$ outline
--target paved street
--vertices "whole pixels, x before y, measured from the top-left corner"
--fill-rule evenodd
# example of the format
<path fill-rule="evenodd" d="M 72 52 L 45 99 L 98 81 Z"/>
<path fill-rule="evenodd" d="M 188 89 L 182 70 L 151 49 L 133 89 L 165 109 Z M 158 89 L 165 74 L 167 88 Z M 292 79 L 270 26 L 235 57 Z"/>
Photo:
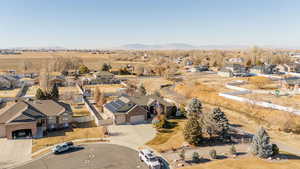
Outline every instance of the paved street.
<path fill-rule="evenodd" d="M 131 149 L 126 147 L 116 145 L 108 144 L 94 144 L 92 145 L 85 145 L 83 149 L 72 152 L 57 155 L 51 154 L 44 157 L 40 159 L 16 168 L 14 169 L 138 169 L 136 168 L 143 169 L 147 169 L 146 165 L 139 160 L 137 151 Z"/>
<path fill-rule="evenodd" d="M 0 168 L 3 168 L 8 167 L 14 164 L 27 161 L 31 159 L 32 140 L 31 139 L 13 140 L 9 140 L 2 138 L 4 139 L 0 139 Z"/>

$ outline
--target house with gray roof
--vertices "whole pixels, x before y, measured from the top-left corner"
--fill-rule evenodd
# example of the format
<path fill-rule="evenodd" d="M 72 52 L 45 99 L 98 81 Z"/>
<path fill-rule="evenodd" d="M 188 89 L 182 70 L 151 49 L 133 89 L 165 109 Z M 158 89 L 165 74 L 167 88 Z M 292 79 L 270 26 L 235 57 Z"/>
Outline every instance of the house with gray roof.
<path fill-rule="evenodd" d="M 132 102 L 128 99 L 124 97 L 122 97 L 118 99 L 110 102 L 104 105 L 103 108 L 104 113 L 107 119 L 112 119 L 115 125 L 116 124 L 128 124 L 126 123 L 134 124 L 144 122 L 146 119 L 147 121 L 147 110 L 143 108 L 143 107 Z"/>
<path fill-rule="evenodd" d="M 13 104 L 6 107 L 0 112 L 0 137 L 5 137 L 9 139 L 21 138 L 32 137 L 42 137 L 44 132 L 56 129 L 68 127 L 73 120 L 72 117 L 72 112 L 70 106 L 66 104 L 60 102 L 56 102 L 52 100 L 36 100 L 28 99 L 24 100 L 20 99 L 21 100 L 16 100 Z"/>
<path fill-rule="evenodd" d="M 164 100 L 163 98 L 153 95 L 140 96 L 140 95 L 135 96 L 131 96 L 123 95 L 117 99 L 108 103 L 104 105 L 104 112 L 107 117 L 108 118 L 112 119 L 116 123 L 114 124 L 133 123 L 138 123 L 146 120 L 153 117 L 157 112 L 156 111 L 156 107 L 159 105 L 162 110 L 162 112 L 161 113 L 166 115 L 167 117 L 171 116 L 175 116 L 177 109 L 175 105 Z"/>

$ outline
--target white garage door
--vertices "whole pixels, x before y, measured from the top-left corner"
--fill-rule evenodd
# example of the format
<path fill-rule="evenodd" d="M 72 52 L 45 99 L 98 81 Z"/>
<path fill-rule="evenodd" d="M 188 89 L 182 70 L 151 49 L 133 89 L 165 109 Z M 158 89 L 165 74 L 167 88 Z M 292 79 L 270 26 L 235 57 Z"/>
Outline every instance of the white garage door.
<path fill-rule="evenodd" d="M 143 115 L 137 115 L 135 116 L 131 116 L 130 119 L 130 123 L 134 124 L 144 122 L 145 118 L 145 116 Z"/>

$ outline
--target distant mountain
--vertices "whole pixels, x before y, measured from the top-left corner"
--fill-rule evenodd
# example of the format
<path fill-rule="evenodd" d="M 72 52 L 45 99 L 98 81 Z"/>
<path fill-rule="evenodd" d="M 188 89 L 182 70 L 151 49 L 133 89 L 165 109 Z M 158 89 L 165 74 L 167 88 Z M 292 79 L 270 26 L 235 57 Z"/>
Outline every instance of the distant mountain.
<path fill-rule="evenodd" d="M 44 46 L 46 47 L 20 47 L 8 48 L 11 50 L 66 50 L 67 48 L 56 46 L 48 46 L 50 47 Z"/>
<path fill-rule="evenodd" d="M 196 46 L 188 44 L 182 43 L 170 43 L 168 44 L 155 45 L 137 44 L 129 44 L 118 47 L 118 49 L 133 50 L 163 50 L 172 49 L 185 50 L 200 49 L 204 50 L 217 49 L 243 49 L 248 48 L 251 46 L 241 45 L 208 45 Z"/>
<path fill-rule="evenodd" d="M 155 50 L 172 49 L 178 49 L 183 50 L 196 49 L 197 47 L 192 45 L 181 43 L 168 43 L 170 44 L 154 45 L 138 44 L 130 44 L 124 45 L 118 48 L 121 48 L 119 49 L 136 50 Z"/>

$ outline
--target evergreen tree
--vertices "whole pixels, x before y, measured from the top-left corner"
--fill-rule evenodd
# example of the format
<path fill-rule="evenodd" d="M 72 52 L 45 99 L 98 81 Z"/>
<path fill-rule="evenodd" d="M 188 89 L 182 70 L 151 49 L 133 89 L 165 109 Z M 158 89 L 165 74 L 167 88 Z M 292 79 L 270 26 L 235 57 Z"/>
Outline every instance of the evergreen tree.
<path fill-rule="evenodd" d="M 59 92 L 57 84 L 55 83 L 52 88 L 51 90 L 50 97 L 55 100 L 58 100 L 59 98 Z"/>
<path fill-rule="evenodd" d="M 229 125 L 228 120 L 224 112 L 219 108 L 215 108 L 211 114 L 212 116 L 211 121 L 212 119 L 212 124 L 216 126 L 212 127 L 215 129 L 214 134 L 216 134 L 223 137 L 226 137 L 229 129 Z"/>
<path fill-rule="evenodd" d="M 138 89 L 138 93 L 142 95 L 146 95 L 147 93 L 147 92 L 143 84 L 141 84 Z"/>
<path fill-rule="evenodd" d="M 265 129 L 261 127 L 258 131 L 256 135 L 254 136 L 250 147 L 250 151 L 252 154 L 261 158 L 266 158 L 270 157 L 274 155 L 278 152 L 278 147 L 275 149 L 273 144 L 270 144 L 270 138 L 268 134 Z M 275 151 L 277 152 L 273 152 L 273 148 Z"/>
<path fill-rule="evenodd" d="M 187 106 L 187 114 L 188 118 L 190 116 L 196 115 L 194 114 L 199 115 L 202 113 L 202 103 L 197 98 L 193 98 L 189 103 Z"/>
<path fill-rule="evenodd" d="M 185 125 L 183 133 L 184 135 L 185 140 L 190 144 L 195 145 L 199 145 L 202 139 L 202 130 L 201 126 L 199 122 L 199 118 L 198 115 L 194 114 L 195 115 L 190 116 L 186 124 Z"/>
<path fill-rule="evenodd" d="M 43 100 L 41 99 L 45 99 L 45 95 L 43 91 L 41 90 L 43 89 L 38 88 L 36 92 L 36 96 L 35 94 L 36 99 Z"/>
<path fill-rule="evenodd" d="M 110 65 L 106 63 L 104 63 L 101 68 L 102 71 L 109 71 L 111 69 L 111 65 Z"/>

